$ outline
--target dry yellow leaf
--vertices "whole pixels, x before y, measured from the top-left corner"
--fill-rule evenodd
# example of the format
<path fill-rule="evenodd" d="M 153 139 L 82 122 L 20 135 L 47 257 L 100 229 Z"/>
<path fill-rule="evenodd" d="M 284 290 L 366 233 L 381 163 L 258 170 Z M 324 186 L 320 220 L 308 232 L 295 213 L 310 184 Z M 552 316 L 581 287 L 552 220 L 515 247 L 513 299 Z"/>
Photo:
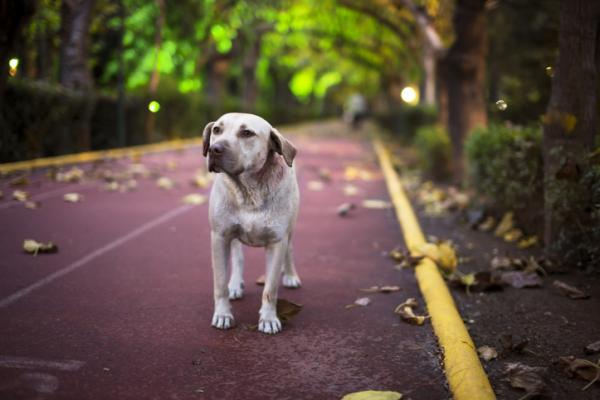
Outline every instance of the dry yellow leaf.
<path fill-rule="evenodd" d="M 192 205 L 200 205 L 206 202 L 207 199 L 206 196 L 200 194 L 192 193 L 194 194 L 189 194 L 184 197 L 183 200 L 184 203 Z"/>
<path fill-rule="evenodd" d="M 156 182 L 158 187 L 162 189 L 169 190 L 173 188 L 175 184 L 174 183 L 170 178 L 166 177 L 160 177 Z"/>
<path fill-rule="evenodd" d="M 392 391 L 386 391 L 368 390 L 366 391 L 356 392 L 345 395 L 341 400 L 399 400 L 402 398 L 402 394 L 398 392 Z"/>
<path fill-rule="evenodd" d="M 29 197 L 28 193 L 24 191 L 20 190 L 17 190 L 13 191 L 13 198 L 18 201 L 23 202 L 27 201 Z"/>
<path fill-rule="evenodd" d="M 67 202 L 75 203 L 83 200 L 83 196 L 81 194 L 77 193 L 66 193 L 63 197 L 63 199 Z"/>

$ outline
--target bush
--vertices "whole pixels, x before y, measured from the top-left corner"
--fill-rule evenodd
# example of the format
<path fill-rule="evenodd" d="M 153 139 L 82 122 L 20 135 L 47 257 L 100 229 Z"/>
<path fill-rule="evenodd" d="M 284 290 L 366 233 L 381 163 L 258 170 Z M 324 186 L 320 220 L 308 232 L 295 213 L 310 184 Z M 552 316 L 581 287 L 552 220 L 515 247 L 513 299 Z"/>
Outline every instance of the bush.
<path fill-rule="evenodd" d="M 491 204 L 500 208 L 517 210 L 533 207 L 541 210 L 543 203 L 543 172 L 542 133 L 540 128 L 522 128 L 503 125 L 491 125 L 487 128 L 481 128 L 474 131 L 465 142 L 465 153 L 467 158 L 469 183 L 478 193 L 486 197 Z"/>
<path fill-rule="evenodd" d="M 448 134 L 444 128 L 438 125 L 428 125 L 418 129 L 413 142 L 414 146 L 417 150 L 418 162 L 420 167 L 427 176 L 433 179 L 440 180 L 447 179 L 450 175 L 450 166 L 451 148 Z"/>
<path fill-rule="evenodd" d="M 375 116 L 378 123 L 385 128 L 396 135 L 409 141 L 413 139 L 419 128 L 425 126 L 435 124 L 437 120 L 437 109 L 431 106 L 420 105 L 416 106 L 403 106 L 392 112 L 380 113 Z"/>

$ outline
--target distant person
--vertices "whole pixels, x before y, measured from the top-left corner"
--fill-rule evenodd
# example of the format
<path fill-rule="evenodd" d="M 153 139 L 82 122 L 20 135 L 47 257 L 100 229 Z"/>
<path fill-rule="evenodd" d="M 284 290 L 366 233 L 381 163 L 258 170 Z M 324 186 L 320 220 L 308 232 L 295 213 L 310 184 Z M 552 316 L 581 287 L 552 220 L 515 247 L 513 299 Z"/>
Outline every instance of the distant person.
<path fill-rule="evenodd" d="M 359 128 L 362 122 L 368 115 L 368 107 L 365 97 L 358 93 L 355 93 L 349 97 L 345 105 L 344 110 L 344 121 L 350 125 L 355 129 Z"/>

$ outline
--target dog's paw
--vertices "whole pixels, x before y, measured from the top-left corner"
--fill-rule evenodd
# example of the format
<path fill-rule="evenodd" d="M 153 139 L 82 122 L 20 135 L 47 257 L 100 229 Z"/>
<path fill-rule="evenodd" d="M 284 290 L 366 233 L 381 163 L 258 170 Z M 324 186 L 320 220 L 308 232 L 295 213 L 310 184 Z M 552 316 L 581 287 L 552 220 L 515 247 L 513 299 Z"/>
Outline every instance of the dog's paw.
<path fill-rule="evenodd" d="M 215 313 L 213 316 L 212 322 L 212 326 L 216 328 L 225 330 L 233 327 L 235 323 L 233 316 L 234 315 L 228 314 L 219 314 Z"/>
<path fill-rule="evenodd" d="M 283 274 L 282 281 L 283 286 L 287 288 L 297 288 L 301 287 L 301 281 L 299 277 L 295 275 L 291 275 Z"/>
<path fill-rule="evenodd" d="M 229 299 L 232 300 L 241 299 L 243 296 L 244 289 L 244 285 L 242 281 L 241 283 L 230 283 L 228 286 L 229 295 Z"/>
<path fill-rule="evenodd" d="M 268 334 L 277 334 L 282 330 L 282 326 L 280 321 L 276 316 L 269 318 L 262 318 L 259 320 L 258 329 L 261 332 Z"/>

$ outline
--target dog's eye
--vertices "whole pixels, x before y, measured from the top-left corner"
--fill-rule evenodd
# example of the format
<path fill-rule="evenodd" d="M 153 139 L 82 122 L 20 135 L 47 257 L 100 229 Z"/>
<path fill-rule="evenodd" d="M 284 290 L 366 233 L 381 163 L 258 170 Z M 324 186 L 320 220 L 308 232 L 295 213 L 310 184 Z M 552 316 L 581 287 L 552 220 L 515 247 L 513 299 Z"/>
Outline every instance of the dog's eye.
<path fill-rule="evenodd" d="M 219 127 L 215 126 L 213 129 L 213 134 L 219 134 L 221 133 L 221 129 Z"/>
<path fill-rule="evenodd" d="M 255 134 L 254 132 L 248 129 L 245 129 L 240 132 L 240 136 L 246 138 L 254 136 Z"/>

